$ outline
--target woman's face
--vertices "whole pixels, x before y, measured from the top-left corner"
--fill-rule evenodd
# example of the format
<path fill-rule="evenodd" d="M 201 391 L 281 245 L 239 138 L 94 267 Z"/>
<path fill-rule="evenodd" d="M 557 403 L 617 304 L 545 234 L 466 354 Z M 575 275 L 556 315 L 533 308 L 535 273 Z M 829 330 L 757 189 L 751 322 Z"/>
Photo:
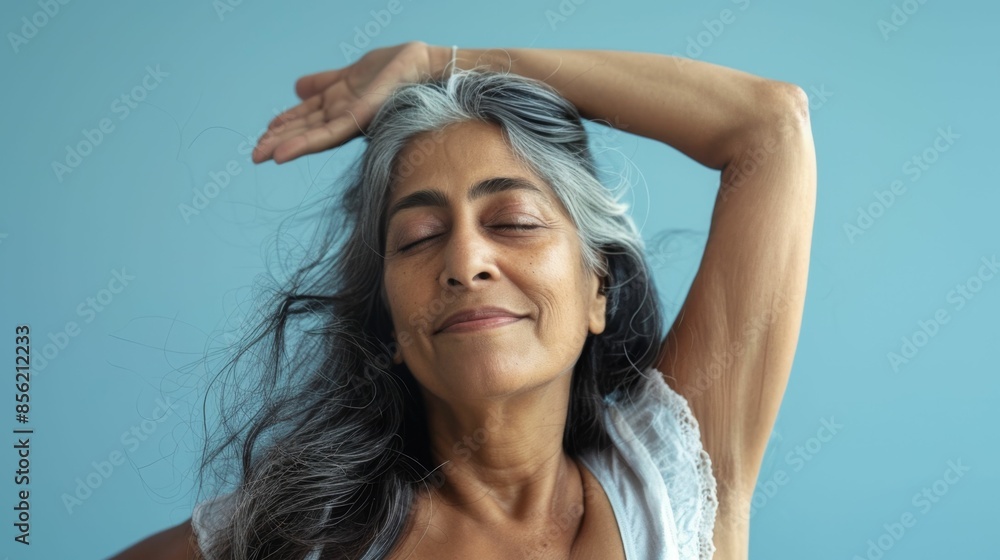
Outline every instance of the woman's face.
<path fill-rule="evenodd" d="M 517 160 L 503 141 L 498 125 L 478 122 L 465 122 L 413 139 L 399 158 L 401 175 L 389 197 L 384 276 L 385 293 L 397 344 L 396 362 L 404 362 L 424 388 L 446 400 L 501 396 L 548 382 L 574 367 L 589 331 L 599 335 L 605 328 L 606 297 L 599 293 L 602 279 L 584 269 L 581 248 L 574 226 L 548 185 Z M 469 323 L 438 332 L 438 328 L 452 313 L 485 306 L 499 307 L 519 317 L 493 319 L 491 324 Z"/>

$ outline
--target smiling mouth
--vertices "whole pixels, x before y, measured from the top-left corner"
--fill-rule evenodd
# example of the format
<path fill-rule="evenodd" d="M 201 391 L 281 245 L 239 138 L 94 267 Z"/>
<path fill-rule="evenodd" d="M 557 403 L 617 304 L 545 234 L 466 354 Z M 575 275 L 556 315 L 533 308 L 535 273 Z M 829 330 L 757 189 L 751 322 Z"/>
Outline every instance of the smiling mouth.
<path fill-rule="evenodd" d="M 439 331 L 437 334 L 471 332 L 491 329 L 521 321 L 525 317 L 502 316 L 498 316 L 465 321 L 455 323 Z"/>

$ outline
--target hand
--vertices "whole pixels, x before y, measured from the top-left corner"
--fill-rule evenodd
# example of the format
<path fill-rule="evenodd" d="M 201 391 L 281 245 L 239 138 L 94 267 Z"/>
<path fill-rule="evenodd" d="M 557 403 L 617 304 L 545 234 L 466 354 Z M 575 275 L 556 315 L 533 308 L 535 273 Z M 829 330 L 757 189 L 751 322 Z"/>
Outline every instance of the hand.
<path fill-rule="evenodd" d="M 274 118 L 252 153 L 252 160 L 257 164 L 272 158 L 278 165 L 307 154 L 334 148 L 362 134 L 393 90 L 401 84 L 421 81 L 432 73 L 432 56 L 434 47 L 420 41 L 412 41 L 401 45 L 374 49 L 349 66 L 304 76 L 298 79 L 295 85 L 296 93 L 303 102 Z"/>

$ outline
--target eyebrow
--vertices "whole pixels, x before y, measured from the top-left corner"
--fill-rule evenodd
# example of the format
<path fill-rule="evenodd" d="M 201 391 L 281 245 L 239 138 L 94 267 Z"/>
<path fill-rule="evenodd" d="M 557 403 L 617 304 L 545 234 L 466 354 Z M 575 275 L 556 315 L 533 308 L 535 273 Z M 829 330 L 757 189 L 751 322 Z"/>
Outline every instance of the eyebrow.
<path fill-rule="evenodd" d="M 545 193 L 531 182 L 524 178 L 512 177 L 491 177 L 475 184 L 467 193 L 467 200 L 471 202 L 479 198 L 511 190 L 524 190 L 535 193 L 545 199 Z M 423 189 L 405 196 L 393 204 L 387 214 L 385 224 L 389 223 L 394 215 L 402 210 L 419 207 L 448 207 L 448 199 L 443 191 L 436 189 Z"/>

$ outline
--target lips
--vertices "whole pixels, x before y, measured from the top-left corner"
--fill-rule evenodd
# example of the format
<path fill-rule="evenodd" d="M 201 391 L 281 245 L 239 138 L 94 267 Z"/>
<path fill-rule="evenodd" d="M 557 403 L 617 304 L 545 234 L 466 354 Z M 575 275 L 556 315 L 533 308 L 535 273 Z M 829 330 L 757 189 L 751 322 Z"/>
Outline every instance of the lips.
<path fill-rule="evenodd" d="M 499 307 L 487 306 L 467 309 L 459 311 L 447 317 L 438 327 L 434 334 L 437 334 L 452 325 L 468 321 L 500 317 L 521 318 L 525 316 Z"/>

